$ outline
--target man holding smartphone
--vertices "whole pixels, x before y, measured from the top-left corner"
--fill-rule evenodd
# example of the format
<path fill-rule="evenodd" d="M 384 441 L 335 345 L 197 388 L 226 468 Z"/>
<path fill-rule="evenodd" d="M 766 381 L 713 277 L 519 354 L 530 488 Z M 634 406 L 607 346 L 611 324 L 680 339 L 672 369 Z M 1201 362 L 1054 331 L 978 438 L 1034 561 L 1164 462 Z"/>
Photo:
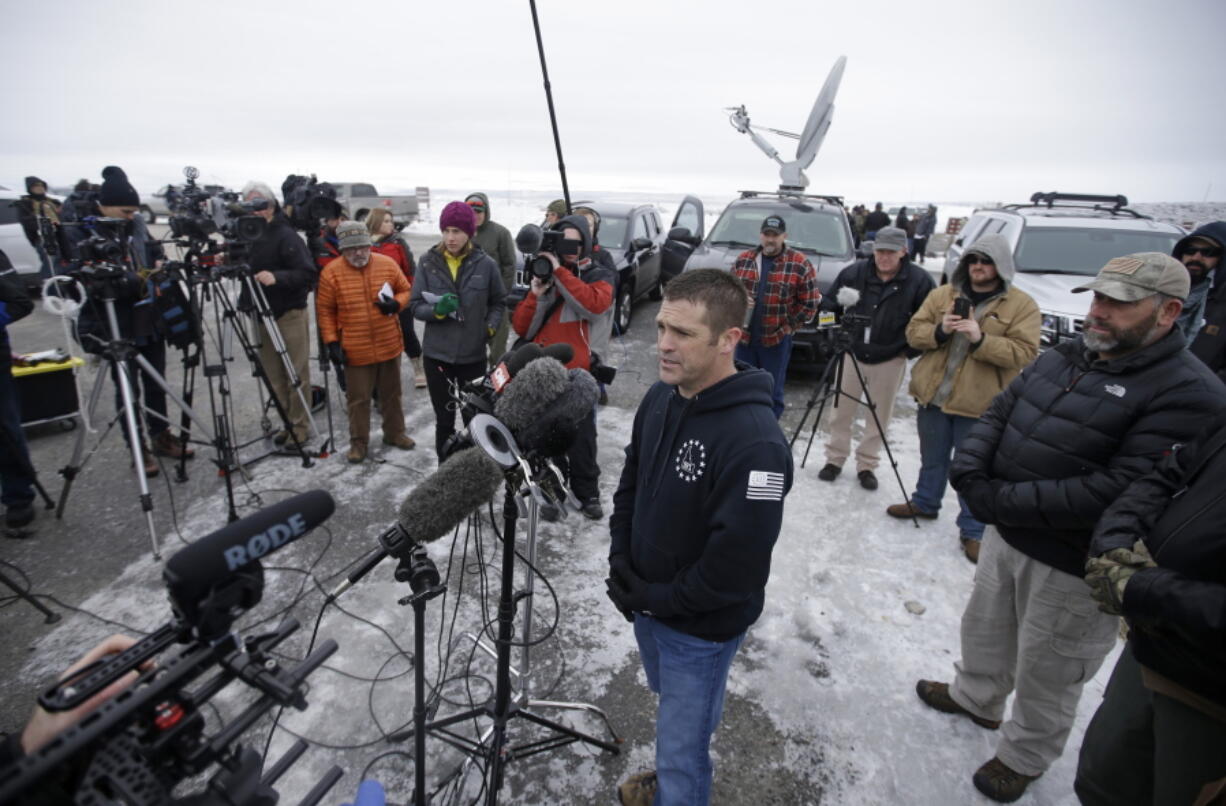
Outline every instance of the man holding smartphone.
<path fill-rule="evenodd" d="M 889 506 L 886 511 L 891 517 L 936 519 L 944 496 L 954 449 L 994 398 L 1038 353 L 1041 318 L 1038 306 L 1028 294 L 1012 286 L 1014 267 L 1008 241 L 997 233 L 982 238 L 966 250 L 948 283 L 931 291 L 906 328 L 907 344 L 923 353 L 912 370 L 909 391 L 916 400 L 922 464 L 916 487 L 910 501 Z M 959 495 L 960 512 L 956 520 L 964 553 L 972 563 L 976 563 L 985 526 L 974 518 Z"/>

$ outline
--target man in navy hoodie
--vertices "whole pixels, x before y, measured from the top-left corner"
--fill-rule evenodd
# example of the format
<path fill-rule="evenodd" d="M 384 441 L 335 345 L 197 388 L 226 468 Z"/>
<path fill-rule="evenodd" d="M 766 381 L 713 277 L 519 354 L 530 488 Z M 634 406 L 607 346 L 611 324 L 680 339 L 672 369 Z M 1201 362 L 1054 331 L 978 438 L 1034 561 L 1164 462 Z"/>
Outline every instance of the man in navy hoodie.
<path fill-rule="evenodd" d="M 623 803 L 684 803 L 708 803 L 711 785 L 710 739 L 719 722 L 730 664 L 746 633 L 762 612 L 771 554 L 783 517 L 783 500 L 792 483 L 792 457 L 772 409 L 772 378 L 768 373 L 733 361 L 749 301 L 743 284 L 726 271 L 698 270 L 681 274 L 667 285 L 657 321 L 660 380 L 648 391 L 637 412 L 610 523 L 611 534 L 609 596 L 625 617 L 632 622 L 650 688 L 659 695 L 655 771 L 634 775 L 618 789 Z"/>

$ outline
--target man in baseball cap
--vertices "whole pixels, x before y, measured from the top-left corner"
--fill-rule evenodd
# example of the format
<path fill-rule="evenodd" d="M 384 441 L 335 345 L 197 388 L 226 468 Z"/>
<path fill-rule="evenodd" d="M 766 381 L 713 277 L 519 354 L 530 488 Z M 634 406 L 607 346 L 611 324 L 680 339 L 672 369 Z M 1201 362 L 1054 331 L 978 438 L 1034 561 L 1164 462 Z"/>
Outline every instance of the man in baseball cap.
<path fill-rule="evenodd" d="M 1155 342 L 1167 334 L 1177 319 L 1189 292 L 1190 276 L 1183 264 L 1171 256 L 1155 252 L 1147 252 L 1113 258 L 1099 272 L 1094 280 L 1074 289 L 1074 293 L 1093 291 L 1094 297 L 1083 326 L 1083 340 L 1086 348 L 1104 359 L 1118 358 Z"/>
<path fill-rule="evenodd" d="M 750 298 L 749 318 L 736 351 L 736 359 L 770 372 L 773 379 L 773 409 L 777 419 L 784 411 L 784 385 L 792 344 L 792 333 L 803 323 L 810 321 L 816 313 L 821 299 L 814 268 L 803 254 L 786 246 L 786 223 L 780 215 L 770 215 L 763 220 L 760 230 L 760 247 L 739 254 L 731 272 L 743 281 Z"/>

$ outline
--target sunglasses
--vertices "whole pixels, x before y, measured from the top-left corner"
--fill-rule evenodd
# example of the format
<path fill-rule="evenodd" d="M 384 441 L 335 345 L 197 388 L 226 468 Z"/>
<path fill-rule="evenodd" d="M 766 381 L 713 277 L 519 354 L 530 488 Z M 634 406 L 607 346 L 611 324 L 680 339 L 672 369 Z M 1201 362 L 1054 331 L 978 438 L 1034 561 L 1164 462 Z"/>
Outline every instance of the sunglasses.
<path fill-rule="evenodd" d="M 1184 248 L 1183 255 L 1188 256 L 1200 255 L 1206 257 L 1219 257 L 1222 251 L 1219 247 L 1192 245 Z"/>
<path fill-rule="evenodd" d="M 978 263 L 987 266 L 996 266 L 993 260 L 989 258 L 977 255 L 972 255 L 968 260 L 968 265 L 972 265 Z"/>
<path fill-rule="evenodd" d="M 485 212 L 485 206 L 478 202 L 468 202 L 470 208 L 475 212 Z"/>

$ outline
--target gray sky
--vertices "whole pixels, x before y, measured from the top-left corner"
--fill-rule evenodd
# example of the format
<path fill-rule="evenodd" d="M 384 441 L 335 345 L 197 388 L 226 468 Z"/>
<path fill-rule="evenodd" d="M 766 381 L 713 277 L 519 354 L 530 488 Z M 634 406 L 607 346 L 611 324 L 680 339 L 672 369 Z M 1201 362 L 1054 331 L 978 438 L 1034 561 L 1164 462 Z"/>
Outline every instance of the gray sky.
<path fill-rule="evenodd" d="M 538 7 L 571 188 L 707 194 L 778 185 L 778 170 L 726 120 L 725 107 L 745 103 L 755 124 L 798 132 L 835 58 L 849 57 L 831 129 L 809 173 L 811 191 L 843 194 L 851 200 L 1015 201 L 1037 190 L 1125 193 L 1134 201 L 1226 200 L 1224 3 L 1213 0 L 878 2 L 871 4 L 809 0 L 675 2 L 539 0 Z M 557 168 L 527 0 L 357 3 L 211 0 L 200 2 L 61 2 L 8 5 L 0 45 L 7 82 L 0 100 L 0 183 L 12 184 L 31 172 L 59 185 L 98 175 L 105 164 L 121 164 L 144 193 L 180 178 L 182 165 L 195 164 L 205 178 L 235 186 L 255 177 L 278 187 L 287 173 L 317 173 L 322 180 L 372 180 L 386 189 L 418 186 L 504 190 L 557 188 Z M 774 139 L 782 154 L 792 156 L 794 141 Z"/>

